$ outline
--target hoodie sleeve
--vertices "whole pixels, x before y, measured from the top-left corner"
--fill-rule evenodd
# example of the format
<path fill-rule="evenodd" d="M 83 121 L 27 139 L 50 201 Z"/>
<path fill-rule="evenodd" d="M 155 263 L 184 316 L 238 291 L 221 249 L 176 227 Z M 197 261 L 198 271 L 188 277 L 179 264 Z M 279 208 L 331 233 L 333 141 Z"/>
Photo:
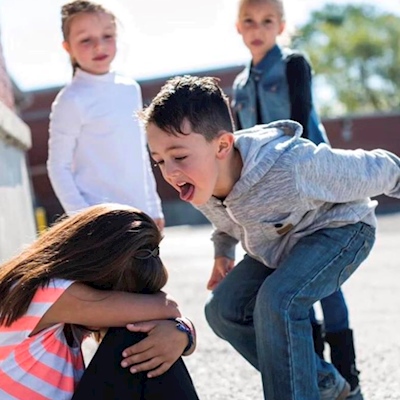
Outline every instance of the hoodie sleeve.
<path fill-rule="evenodd" d="M 213 241 L 214 245 L 214 258 L 221 257 L 225 257 L 229 258 L 233 260 L 235 259 L 235 248 L 238 242 L 239 241 L 221 230 L 215 229 L 212 234 L 211 240 Z"/>
<path fill-rule="evenodd" d="M 353 150 L 333 149 L 324 144 L 317 146 L 310 144 L 301 147 L 301 153 L 296 155 L 295 170 L 297 188 L 305 200 L 319 200 L 327 202 L 342 203 L 354 201 L 383 194 L 391 197 L 400 198 L 400 158 L 391 152 L 380 149 L 369 151 L 359 149 Z"/>

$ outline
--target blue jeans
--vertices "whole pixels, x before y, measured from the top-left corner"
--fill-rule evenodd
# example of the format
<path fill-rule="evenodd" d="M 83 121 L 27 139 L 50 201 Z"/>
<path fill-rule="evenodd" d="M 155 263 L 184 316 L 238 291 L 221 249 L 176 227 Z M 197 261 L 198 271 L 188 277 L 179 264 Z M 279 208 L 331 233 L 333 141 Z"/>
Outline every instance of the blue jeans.
<path fill-rule="evenodd" d="M 369 254 L 375 239 L 375 229 L 363 223 L 358 223 L 339 228 L 320 230 L 309 236 L 302 238 L 282 261 L 278 269 L 273 270 L 246 255 L 218 286 L 211 295 L 205 307 L 206 318 L 211 327 L 217 335 L 227 341 L 248 361 L 261 372 L 265 400 L 320 400 L 319 390 L 335 385 L 336 372 L 333 365 L 321 360 L 314 352 L 309 312 L 314 303 L 338 290 Z"/>
<path fill-rule="evenodd" d="M 341 288 L 327 297 L 320 300 L 321 306 L 323 312 L 324 326 L 325 331 L 331 333 L 343 331 L 349 328 L 348 310 Z M 316 323 L 317 321 L 315 314 L 314 308 L 310 308 L 310 318 L 312 323 Z"/>

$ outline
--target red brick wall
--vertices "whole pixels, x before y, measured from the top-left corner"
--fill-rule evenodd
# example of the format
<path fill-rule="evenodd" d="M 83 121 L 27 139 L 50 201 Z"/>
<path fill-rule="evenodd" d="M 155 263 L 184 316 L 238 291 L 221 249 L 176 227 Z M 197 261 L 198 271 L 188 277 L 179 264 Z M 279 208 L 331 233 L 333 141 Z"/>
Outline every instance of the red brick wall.
<path fill-rule="evenodd" d="M 349 149 L 361 148 L 369 150 L 377 148 L 383 148 L 400 155 L 400 113 L 395 114 L 367 115 L 324 120 L 324 125 L 327 131 L 333 147 Z"/>
<path fill-rule="evenodd" d="M 362 148 L 367 150 L 371 150 L 377 148 L 382 148 L 390 151 L 400 156 L 400 113 L 395 114 L 377 115 L 371 115 L 324 120 L 324 124 L 333 147 L 348 149 Z M 395 199 L 384 196 L 380 196 L 376 198 L 379 202 L 378 211 L 383 212 L 396 211 L 400 211 L 400 200 Z"/>

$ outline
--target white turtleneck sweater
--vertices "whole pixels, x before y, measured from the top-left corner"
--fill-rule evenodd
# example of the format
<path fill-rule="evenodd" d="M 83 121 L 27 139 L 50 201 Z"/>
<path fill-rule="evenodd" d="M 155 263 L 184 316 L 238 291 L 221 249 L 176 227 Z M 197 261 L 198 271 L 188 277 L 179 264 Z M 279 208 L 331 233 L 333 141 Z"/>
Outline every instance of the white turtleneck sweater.
<path fill-rule="evenodd" d="M 113 72 L 102 75 L 93 75 L 78 69 L 71 83 L 61 90 L 52 105 L 49 130 L 49 151 L 47 165 L 50 180 L 57 196 L 67 214 L 72 214 L 91 205 L 109 202 L 124 204 L 139 208 L 154 218 L 163 218 L 160 199 L 157 193 L 155 180 L 151 167 L 144 130 L 136 114 L 142 107 L 142 99 L 140 87 L 134 80 L 120 76 Z"/>

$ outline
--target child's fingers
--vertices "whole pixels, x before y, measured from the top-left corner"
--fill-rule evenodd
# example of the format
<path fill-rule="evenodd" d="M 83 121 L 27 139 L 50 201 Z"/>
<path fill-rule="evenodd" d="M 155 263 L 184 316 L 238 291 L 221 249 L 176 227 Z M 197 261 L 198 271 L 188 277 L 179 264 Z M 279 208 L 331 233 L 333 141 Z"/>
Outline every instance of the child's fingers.
<path fill-rule="evenodd" d="M 213 290 L 213 289 L 215 286 L 215 280 L 212 278 L 211 277 L 207 284 L 207 289 L 209 290 Z"/>
<path fill-rule="evenodd" d="M 146 333 L 153 329 L 156 325 L 156 322 L 154 321 L 147 321 L 143 322 L 140 322 L 127 324 L 126 327 L 129 330 L 133 332 L 146 332 Z"/>
<path fill-rule="evenodd" d="M 232 270 L 234 266 L 234 262 L 231 260 L 228 259 L 224 261 L 226 262 L 221 263 L 220 267 L 219 268 L 221 275 L 225 276 Z"/>
<path fill-rule="evenodd" d="M 214 269 L 209 280 L 207 284 L 207 289 L 209 290 L 213 290 L 223 279 L 227 274 L 227 273 L 219 271 L 221 270 L 215 269 Z"/>
<path fill-rule="evenodd" d="M 162 364 L 163 366 L 163 360 L 158 357 L 155 357 L 133 365 L 129 369 L 132 374 L 142 372 L 144 371 L 147 372 L 147 370 L 150 375 L 153 371 L 158 369 Z M 169 368 L 167 367 L 166 369 L 164 366 L 164 372 Z"/>
<path fill-rule="evenodd" d="M 137 355 L 145 352 L 149 350 L 153 347 L 152 341 L 147 338 L 145 338 L 139 342 L 131 346 L 130 346 L 123 350 L 122 355 L 125 358 L 129 356 Z"/>
<path fill-rule="evenodd" d="M 153 378 L 161 375 L 167 371 L 171 366 L 173 364 L 167 363 L 166 362 L 162 364 L 157 368 L 149 372 L 147 375 L 149 378 Z"/>
<path fill-rule="evenodd" d="M 218 278 L 220 279 L 215 278 L 211 278 L 208 283 L 207 285 L 207 289 L 210 290 L 216 289 L 214 288 L 219 284 L 222 279 L 222 277 Z"/>
<path fill-rule="evenodd" d="M 154 358 L 157 358 L 155 354 L 150 349 L 140 353 L 130 354 L 126 356 L 123 354 L 124 358 L 121 363 L 121 366 L 125 368 L 131 366 L 135 366 L 136 364 L 140 365 L 142 363 L 150 360 Z"/>

